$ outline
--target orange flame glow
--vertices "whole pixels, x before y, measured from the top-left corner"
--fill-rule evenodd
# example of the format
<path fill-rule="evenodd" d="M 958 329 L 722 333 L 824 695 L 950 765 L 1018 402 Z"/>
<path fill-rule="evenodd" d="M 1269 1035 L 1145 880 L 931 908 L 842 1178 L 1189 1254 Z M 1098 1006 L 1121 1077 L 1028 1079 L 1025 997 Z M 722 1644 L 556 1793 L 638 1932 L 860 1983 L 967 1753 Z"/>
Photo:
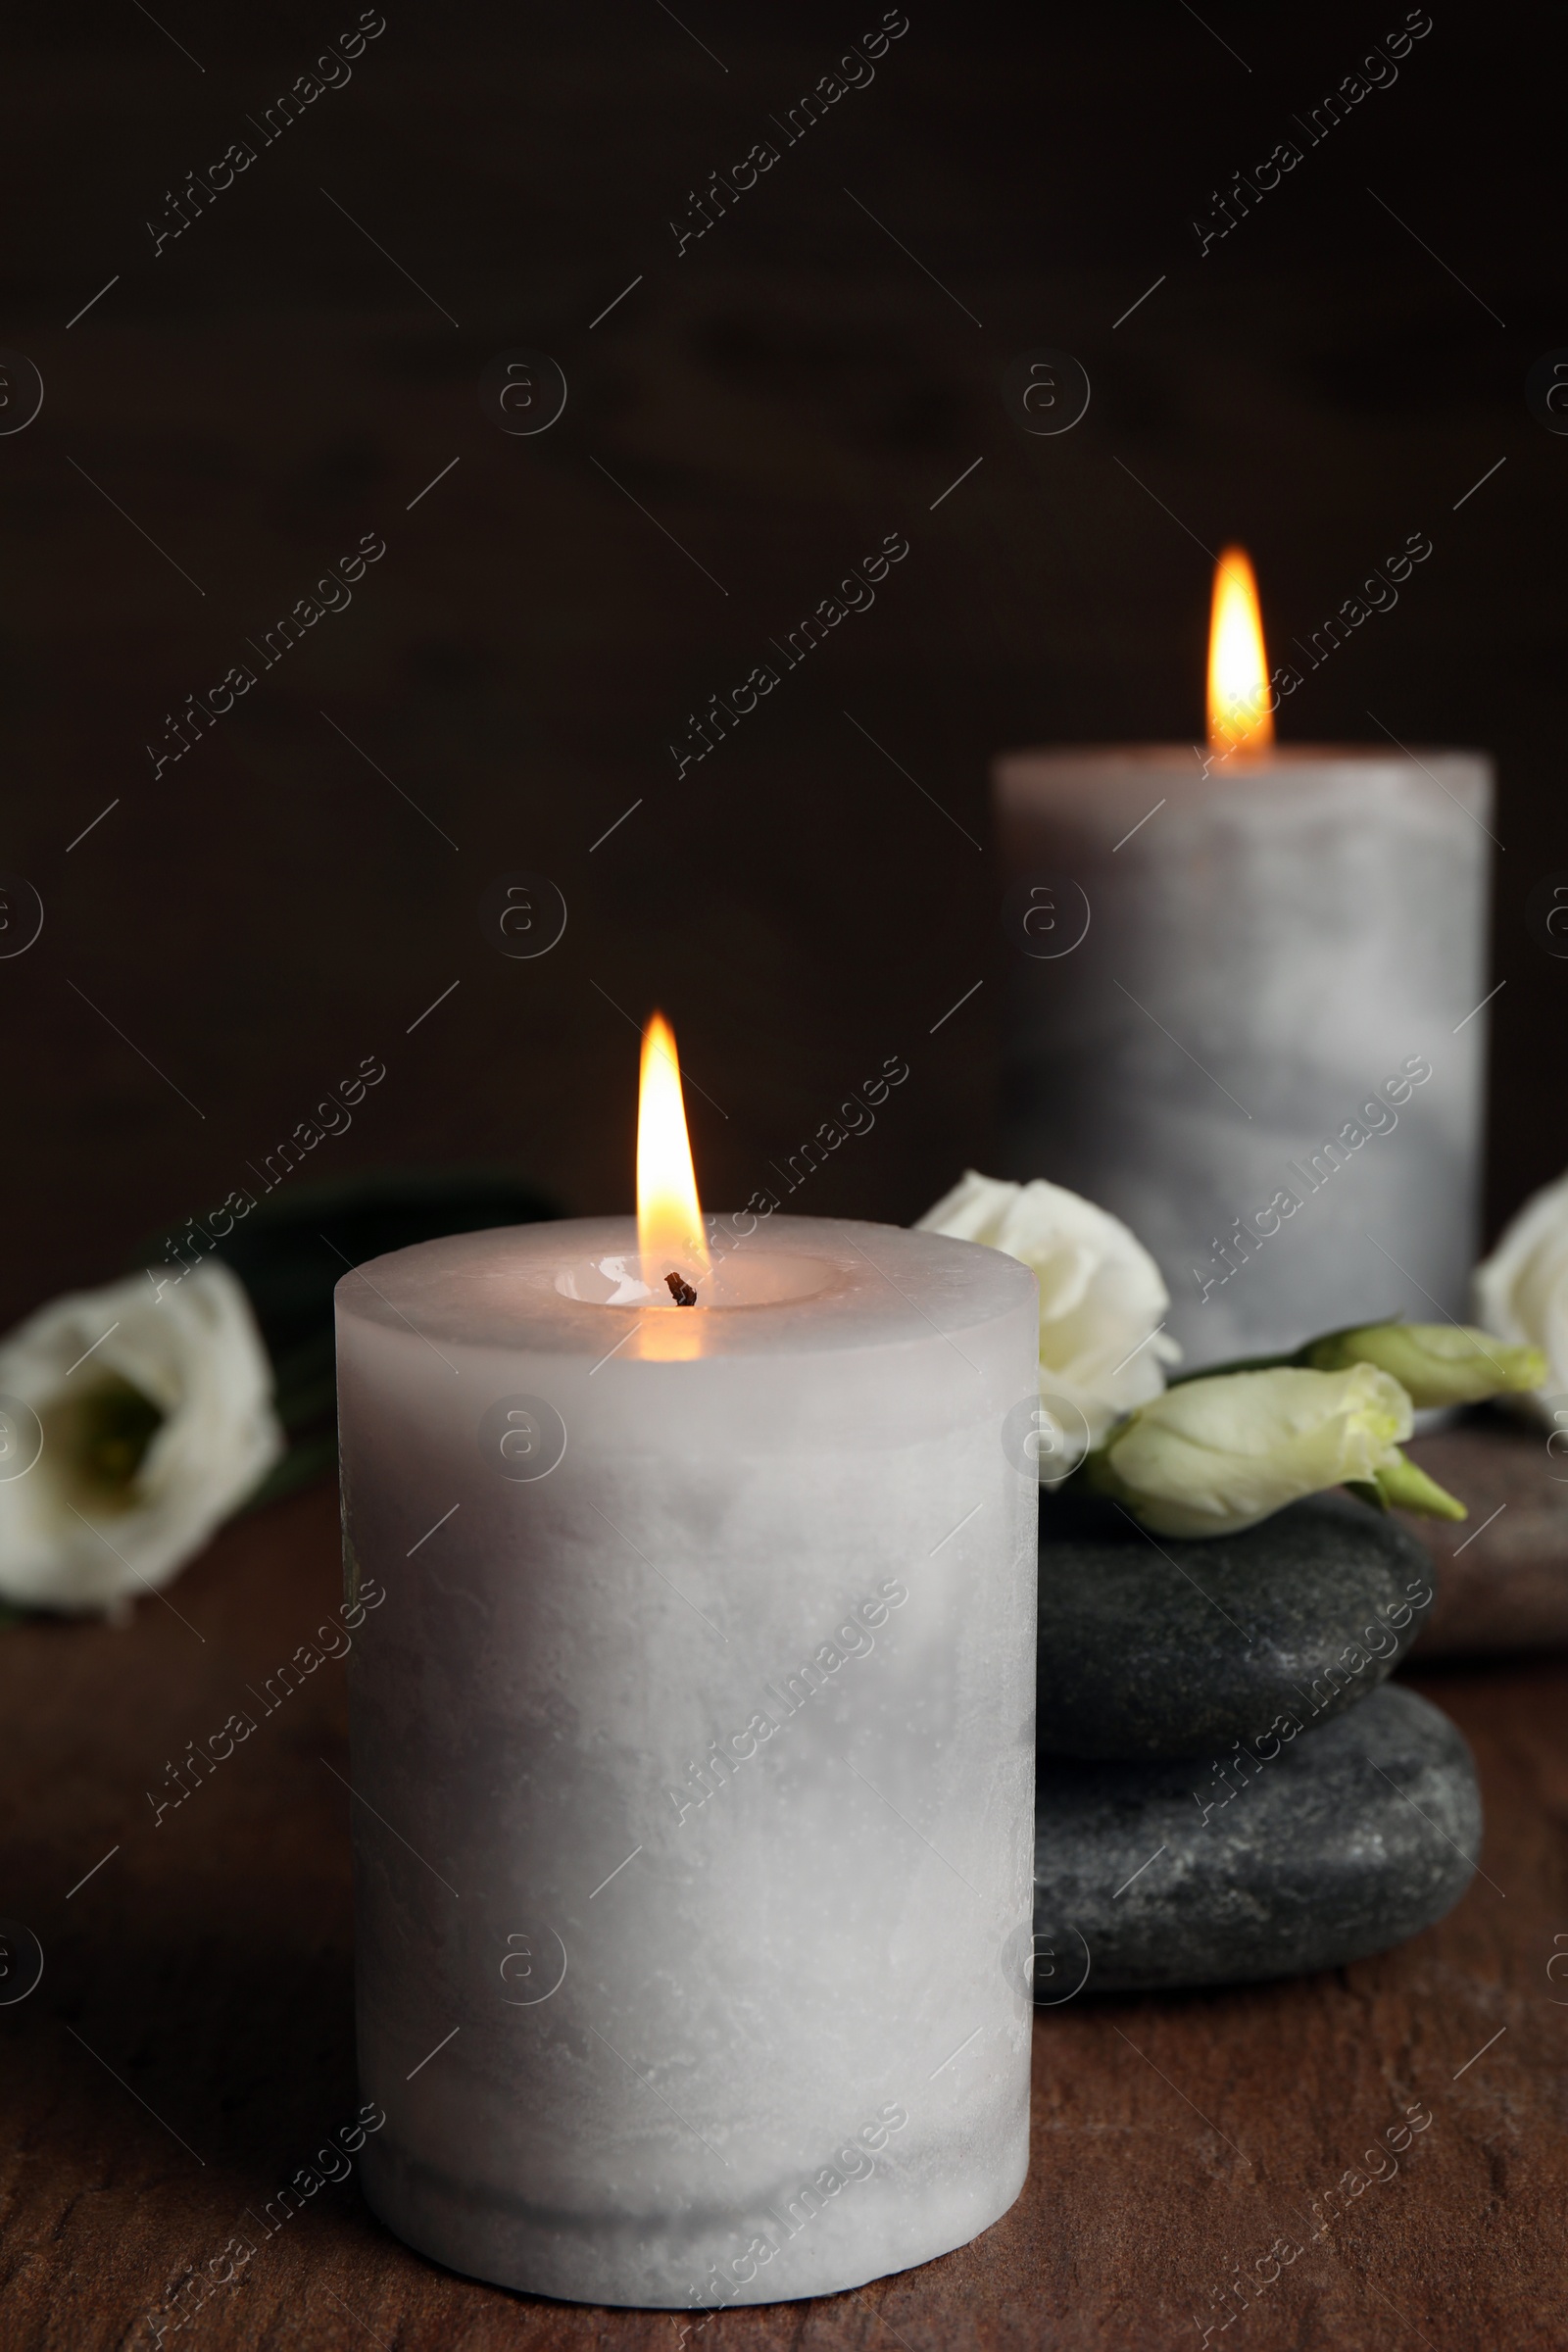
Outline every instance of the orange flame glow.
<path fill-rule="evenodd" d="M 1215 571 L 1212 596 L 1207 689 L 1208 737 L 1211 750 L 1246 757 L 1268 750 L 1274 742 L 1268 675 L 1258 598 L 1252 568 L 1246 550 L 1232 546 L 1222 551 Z"/>
<path fill-rule="evenodd" d="M 667 1273 L 675 1272 L 694 1284 L 709 1271 L 710 1263 L 685 1116 L 680 1072 L 674 1037 L 663 1017 L 656 1011 L 644 1032 L 641 1060 L 637 1163 L 637 1223 L 644 1277 L 651 1287 L 662 1285 Z"/>

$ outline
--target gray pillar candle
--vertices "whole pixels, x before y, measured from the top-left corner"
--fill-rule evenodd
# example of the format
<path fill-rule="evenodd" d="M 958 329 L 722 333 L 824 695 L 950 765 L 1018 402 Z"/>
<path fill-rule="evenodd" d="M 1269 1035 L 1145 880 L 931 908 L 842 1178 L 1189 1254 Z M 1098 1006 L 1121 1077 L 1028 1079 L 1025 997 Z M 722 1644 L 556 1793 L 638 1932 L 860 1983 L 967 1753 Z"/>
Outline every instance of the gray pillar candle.
<path fill-rule="evenodd" d="M 755 1216 L 739 1248 L 719 1224 L 696 1306 L 676 1307 L 627 1217 L 459 1236 L 381 1257 L 338 1284 L 339 1390 L 348 1573 L 385 1588 L 350 1662 L 361 2074 L 389 2118 L 365 2153 L 367 2196 L 392 2230 L 448 2266 L 515 2288 L 598 2303 L 678 2306 L 824 2295 L 952 2250 L 997 2220 L 1021 2189 L 1028 2155 L 1036 1477 L 1007 1418 L 1033 1414 L 1038 1294 L 1027 1267 L 979 1246 L 864 1224 Z"/>
<path fill-rule="evenodd" d="M 1295 1346 L 1311 1333 L 1392 1312 L 1462 1314 L 1475 1251 L 1485 1066 L 1491 765 L 1465 752 L 1284 747 L 1209 767 L 1185 746 L 1014 753 L 996 763 L 996 803 L 1004 856 L 1014 878 L 1007 924 L 1015 949 L 1005 1050 L 1003 1172 L 1062 1182 L 1124 1219 L 1159 1261 L 1173 1298 L 1168 1326 L 1193 1365 Z"/>

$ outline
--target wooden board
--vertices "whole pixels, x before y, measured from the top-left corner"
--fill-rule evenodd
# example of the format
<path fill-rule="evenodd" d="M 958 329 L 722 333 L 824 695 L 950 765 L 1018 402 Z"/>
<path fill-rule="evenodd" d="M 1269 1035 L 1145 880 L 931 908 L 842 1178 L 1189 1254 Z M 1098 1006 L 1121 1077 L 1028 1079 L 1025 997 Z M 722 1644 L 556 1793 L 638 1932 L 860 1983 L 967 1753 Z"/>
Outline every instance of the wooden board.
<path fill-rule="evenodd" d="M 0 1699 L 7 1736 L 4 1910 L 41 1938 L 45 1975 L 30 1997 L 1 2009 L 0 2338 L 8 2352 L 99 2352 L 165 2341 L 212 2347 L 539 2348 L 676 2352 L 682 2322 L 667 2315 L 553 2306 L 455 2278 L 407 2251 L 369 2217 L 353 2179 L 324 2189 L 268 2239 L 248 2220 L 356 2109 L 345 1751 L 342 1667 L 326 1664 L 179 1808 L 152 1817 L 168 1761 L 216 1731 L 322 1620 L 339 1593 L 334 1498 L 320 1489 L 231 1528 L 166 1598 L 139 1603 L 130 1627 L 30 1625 L 0 1638 Z M 1561 2211 L 1568 2171 L 1561 2082 L 1568 2037 L 1568 1984 L 1547 1976 L 1554 1951 L 1568 1954 L 1568 1663 L 1431 1669 L 1417 1683 L 1465 1728 L 1480 1765 L 1489 1814 L 1483 1872 L 1450 1919 L 1396 1952 L 1302 1983 L 1179 1998 L 1080 2001 L 1037 2017 L 1033 2167 L 1024 2197 L 1001 2225 L 959 2254 L 845 2296 L 714 2316 L 700 2338 L 713 2352 L 791 2346 L 918 2352 L 1014 2345 L 1199 2351 L 1202 2343 L 1347 2352 L 1568 2345 Z M 1390 2179 L 1330 2203 L 1341 2180 L 1412 2105 L 1431 2118 Z M 236 2230 L 258 2246 L 229 2284 L 214 2278 Z"/>

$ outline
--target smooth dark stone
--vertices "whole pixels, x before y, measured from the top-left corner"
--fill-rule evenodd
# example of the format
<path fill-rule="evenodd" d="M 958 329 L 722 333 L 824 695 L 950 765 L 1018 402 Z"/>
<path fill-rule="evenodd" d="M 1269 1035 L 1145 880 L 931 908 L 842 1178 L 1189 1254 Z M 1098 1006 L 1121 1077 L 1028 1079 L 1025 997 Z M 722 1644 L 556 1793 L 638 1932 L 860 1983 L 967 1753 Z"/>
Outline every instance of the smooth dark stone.
<path fill-rule="evenodd" d="M 1302 1734 L 1252 1772 L 1228 1802 L 1181 1762 L 1089 1764 L 1041 1761 L 1037 1789 L 1035 1880 L 1036 1999 L 1055 2003 L 1082 1991 L 1134 1991 L 1259 1981 L 1335 1967 L 1399 1943 L 1445 1916 L 1470 1882 L 1483 1834 L 1480 1795 L 1468 1747 L 1454 1725 L 1428 1701 L 1394 1685 L 1322 1729 Z"/>
<path fill-rule="evenodd" d="M 1363 1699 L 1390 1674 L 1420 1632 L 1435 1592 L 1433 1561 L 1425 1546 L 1397 1520 L 1341 1494 L 1299 1501 L 1242 1534 L 1200 1542 L 1152 1536 L 1113 1504 L 1041 1497 L 1037 1748 L 1041 1753 L 1098 1760 L 1216 1755 L 1264 1736 L 1282 1712 L 1303 1727 L 1324 1723 Z"/>

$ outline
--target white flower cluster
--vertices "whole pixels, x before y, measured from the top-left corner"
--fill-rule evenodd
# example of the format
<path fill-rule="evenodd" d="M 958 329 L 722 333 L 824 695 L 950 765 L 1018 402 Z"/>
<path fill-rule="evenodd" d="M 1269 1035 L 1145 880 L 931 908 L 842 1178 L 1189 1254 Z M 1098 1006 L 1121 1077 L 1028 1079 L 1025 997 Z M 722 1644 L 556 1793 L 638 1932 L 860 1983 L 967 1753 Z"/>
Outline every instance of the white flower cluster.
<path fill-rule="evenodd" d="M 971 1172 L 920 1221 L 921 1228 L 1004 1250 L 1036 1271 L 1040 1301 L 1039 1373 L 1042 1418 L 1061 1419 L 1061 1398 L 1081 1416 L 1089 1435 L 1067 1466 L 1156 1533 L 1185 1538 L 1213 1537 L 1250 1527 L 1296 1499 L 1345 1483 L 1378 1503 L 1461 1519 L 1465 1508 L 1400 1452 L 1416 1408 L 1537 1390 L 1551 1360 L 1559 1385 L 1568 1392 L 1568 1179 L 1531 1204 L 1477 1280 L 1490 1330 L 1446 1325 L 1381 1324 L 1327 1334 L 1262 1365 L 1165 1384 L 1164 1366 L 1181 1353 L 1160 1328 L 1170 1301 L 1157 1265 L 1129 1230 L 1106 1212 L 1054 1184 L 999 1182 Z M 1062 1455 L 1041 1447 L 1041 1483 L 1060 1484 Z"/>

